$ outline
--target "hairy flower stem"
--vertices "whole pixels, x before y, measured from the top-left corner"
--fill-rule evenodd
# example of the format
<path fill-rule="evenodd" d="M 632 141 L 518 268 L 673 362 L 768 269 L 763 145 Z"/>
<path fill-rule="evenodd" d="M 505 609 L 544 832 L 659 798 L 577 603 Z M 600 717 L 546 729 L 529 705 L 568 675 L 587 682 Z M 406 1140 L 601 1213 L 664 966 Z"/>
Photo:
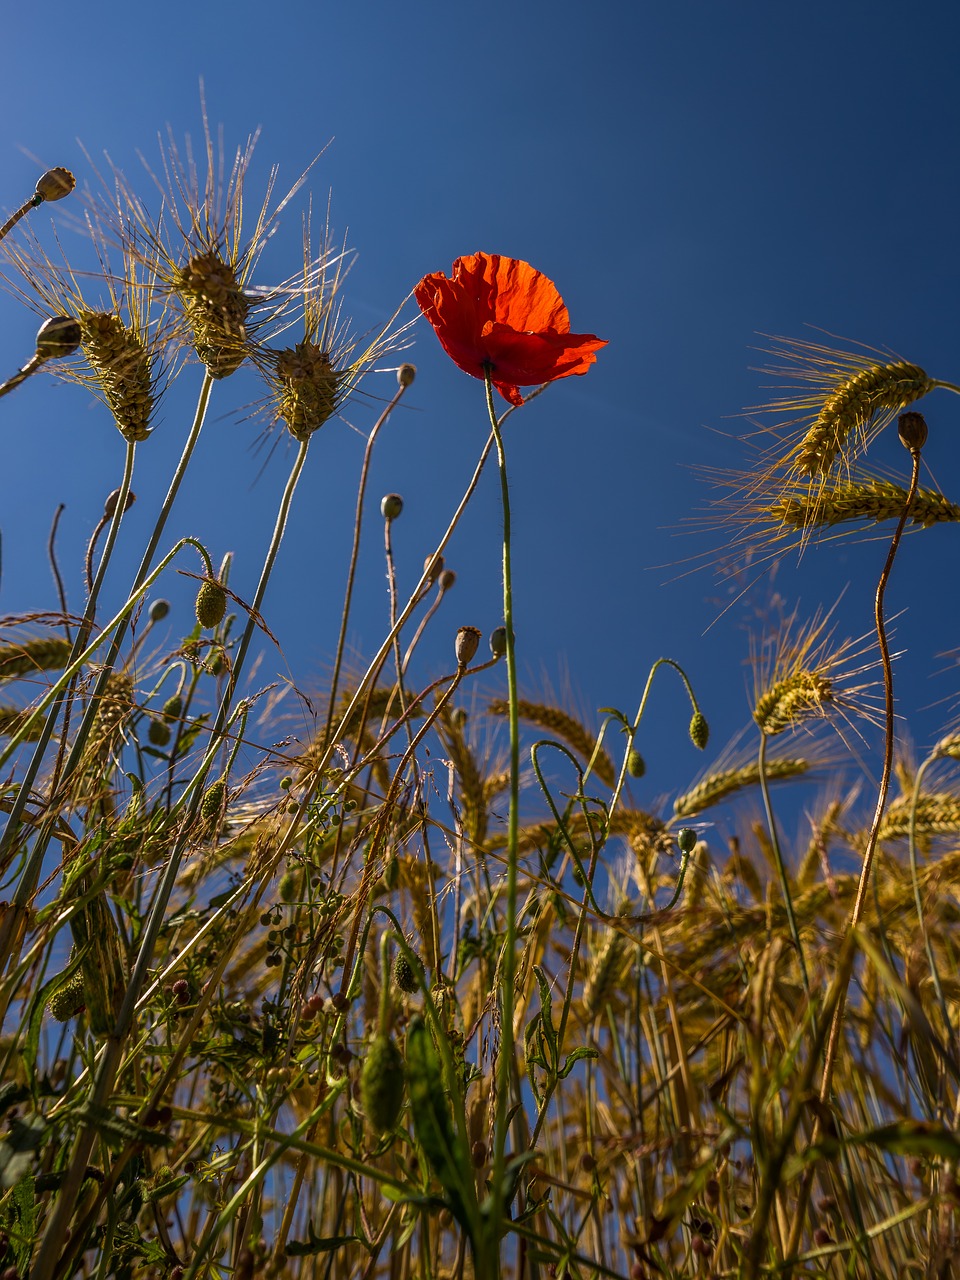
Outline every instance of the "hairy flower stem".
<path fill-rule="evenodd" d="M 329 745 L 340 673 L 345 650 L 347 629 L 358 558 L 362 523 L 363 507 L 373 447 L 379 432 L 404 394 L 406 386 L 401 384 L 371 430 L 364 453 L 358 490 L 355 517 L 354 536 L 337 647 L 331 684 L 327 719 L 324 730 L 323 741 L 325 748 Z"/>
<path fill-rule="evenodd" d="M 811 991 L 809 978 L 793 905 L 793 901 L 778 835 L 778 830 L 770 797 L 766 765 L 767 733 L 761 731 L 758 758 L 758 774 L 769 835 L 776 865 L 790 932 L 797 954 L 805 996 L 809 1005 L 811 1001 Z"/>
<path fill-rule="evenodd" d="M 516 956 L 516 927 L 519 829 L 519 719 L 513 605 L 511 550 L 511 518 L 506 461 L 501 430 L 494 403 L 491 370 L 487 367 L 485 381 L 488 413 L 497 449 L 503 514 L 503 542 L 502 561 L 504 616 L 509 712 L 509 767 L 510 771 L 509 810 L 506 848 L 507 868 L 506 930 L 502 953 L 501 1022 L 497 1078 L 492 1189 L 494 1201 L 493 1239 L 498 1241 L 505 1207 L 505 1154 L 509 1105 L 514 1063 L 514 1020 Z"/>
<path fill-rule="evenodd" d="M 15 939 L 19 918 L 32 895 L 59 810 L 62 795 L 82 761 L 85 746 L 129 624 L 130 610 L 125 610 L 116 624 L 111 645 L 77 731 L 77 735 L 60 777 L 57 795 L 51 796 L 48 806 L 50 816 L 39 834 L 13 901 L 21 910 L 8 912 L 0 929 L 0 973 L 2 973 L 12 949 L 16 947 Z M 205 370 L 192 426 L 128 597 L 132 601 L 146 582 L 168 518 L 195 448 L 205 417 L 213 382 L 212 376 Z M 0 868 L 4 865 L 19 834 L 20 819 L 30 788 L 26 783 L 20 788 L 0 841 Z M 125 496 L 117 505 L 115 519 L 101 565 L 104 570 L 126 501 Z M 46 743 L 39 744 L 31 762 L 31 784 L 40 765 Z M 91 592 L 91 601 L 96 604 L 96 594 Z"/>
<path fill-rule="evenodd" d="M 919 480 L 921 446 L 910 447 L 912 468 L 906 501 L 891 542 L 877 588 L 875 603 L 875 619 L 882 664 L 885 706 L 883 767 L 875 811 L 864 854 L 856 897 L 844 939 L 848 944 L 863 916 L 880 825 L 887 802 L 894 756 L 894 707 L 892 667 L 884 619 L 885 592 Z M 820 1100 L 825 1106 L 829 1099 L 841 1038 L 846 992 L 852 969 L 839 971 L 834 983 L 840 982 L 826 1048 L 819 1092 Z M 802 1232 L 815 1169 L 815 1164 L 808 1164 L 801 1179 L 795 1213 L 785 1253 L 788 1258 L 795 1256 Z M 815 1146 L 821 1134 L 822 1126 L 818 1115 L 814 1123 L 810 1145 Z M 765 1224 L 757 1225 L 765 1232 Z"/>

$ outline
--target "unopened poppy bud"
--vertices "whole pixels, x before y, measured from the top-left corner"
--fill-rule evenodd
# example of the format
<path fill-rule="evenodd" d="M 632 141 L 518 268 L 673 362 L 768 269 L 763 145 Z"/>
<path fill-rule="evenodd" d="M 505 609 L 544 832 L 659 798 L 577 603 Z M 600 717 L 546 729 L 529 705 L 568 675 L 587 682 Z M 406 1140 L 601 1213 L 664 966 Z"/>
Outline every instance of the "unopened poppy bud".
<path fill-rule="evenodd" d="M 116 488 L 108 497 L 105 502 L 104 509 L 104 516 L 109 519 L 114 516 L 120 496 L 120 490 Z M 136 500 L 136 495 L 132 490 L 128 490 L 124 505 L 124 511 L 128 510 Z"/>
<path fill-rule="evenodd" d="M 173 695 L 164 703 L 161 712 L 163 719 L 168 723 L 172 723 L 180 718 L 183 708 L 183 698 L 179 695 Z"/>
<path fill-rule="evenodd" d="M 398 1120 L 402 1106 L 404 1086 L 404 1068 L 403 1059 L 394 1041 L 387 1035 L 381 1034 L 376 1036 L 370 1046 L 362 1067 L 360 1079 L 361 1102 L 369 1125 L 373 1132 L 380 1134 L 390 1131 Z"/>
<path fill-rule="evenodd" d="M 442 555 L 427 556 L 424 562 L 424 574 L 430 583 L 436 582 L 444 567 L 444 559 Z"/>
<path fill-rule="evenodd" d="M 399 494 L 391 493 L 386 495 L 382 498 L 380 507 L 382 516 L 386 519 L 391 520 L 397 518 L 402 513 L 403 507 L 403 499 Z"/>
<path fill-rule="evenodd" d="M 40 198 L 40 202 L 58 200 L 68 195 L 75 189 L 76 183 L 74 175 L 66 168 L 58 167 L 47 171 L 41 176 L 36 185 L 36 195 Z"/>
<path fill-rule="evenodd" d="M 209 629 L 217 626 L 222 620 L 225 614 L 227 601 L 225 592 L 218 582 L 207 579 L 201 585 L 196 600 L 195 609 L 197 620 L 202 628 Z"/>
<path fill-rule="evenodd" d="M 53 1017 L 60 1022 L 66 1022 L 84 1009 L 85 1001 L 82 977 L 77 972 L 67 983 L 58 988 L 50 1000 L 48 1006 Z"/>
<path fill-rule="evenodd" d="M 149 618 L 150 622 L 155 623 L 159 622 L 166 618 L 170 611 L 170 603 L 166 600 L 161 598 L 154 601 L 151 605 L 149 611 Z"/>
<path fill-rule="evenodd" d="M 898 421 L 898 432 L 901 443 L 909 450 L 914 451 L 922 449 L 926 442 L 928 434 L 928 429 L 923 415 L 918 412 L 911 411 L 900 415 Z"/>
<path fill-rule="evenodd" d="M 48 319 L 40 328 L 36 337 L 36 356 L 43 360 L 64 357 L 74 353 L 80 345 L 82 334 L 80 325 L 77 321 L 67 316 L 59 316 Z"/>
<path fill-rule="evenodd" d="M 151 718 L 148 731 L 148 739 L 151 744 L 157 747 L 164 747 L 170 742 L 171 736 L 171 729 L 168 723 L 162 718 Z"/>
<path fill-rule="evenodd" d="M 400 387 L 405 388 L 409 387 L 414 382 L 416 375 L 416 366 L 411 363 L 405 363 L 398 368 L 397 377 L 398 383 Z"/>
<path fill-rule="evenodd" d="M 643 777 L 646 771 L 646 767 L 644 759 L 640 752 L 632 748 L 628 753 L 627 762 L 627 771 L 630 776 L 638 779 Z"/>
<path fill-rule="evenodd" d="M 679 847 L 683 853 L 688 854 L 692 853 L 697 843 L 697 834 L 695 830 L 691 828 L 682 828 L 678 834 L 678 843 Z"/>
<path fill-rule="evenodd" d="M 482 633 L 477 627 L 465 626 L 458 630 L 455 643 L 455 650 L 457 662 L 460 668 L 465 668 L 477 652 Z"/>
<path fill-rule="evenodd" d="M 505 626 L 501 626 L 494 629 L 489 638 L 489 644 L 493 658 L 498 658 L 502 656 L 506 653 L 507 643 L 507 635 Z"/>
<path fill-rule="evenodd" d="M 704 750 L 708 744 L 709 736 L 709 725 L 704 715 L 698 710 L 694 714 L 690 722 L 689 731 L 691 741 L 700 750 Z"/>
<path fill-rule="evenodd" d="M 456 575 L 455 571 L 448 569 L 444 569 L 439 578 L 439 585 L 442 590 L 446 591 L 453 587 L 456 581 Z"/>

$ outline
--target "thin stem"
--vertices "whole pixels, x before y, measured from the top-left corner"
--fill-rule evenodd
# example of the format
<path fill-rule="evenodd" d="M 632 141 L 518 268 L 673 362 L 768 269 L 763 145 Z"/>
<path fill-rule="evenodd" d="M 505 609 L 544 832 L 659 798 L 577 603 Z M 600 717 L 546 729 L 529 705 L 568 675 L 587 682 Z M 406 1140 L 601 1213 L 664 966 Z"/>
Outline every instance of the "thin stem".
<path fill-rule="evenodd" d="M 767 734 L 761 730 L 758 758 L 758 774 L 768 829 L 792 940 L 797 953 L 803 986 L 808 1004 L 812 1003 L 809 978 L 793 905 L 792 897 L 783 856 L 779 841 L 777 825 L 770 797 L 766 766 Z"/>
<path fill-rule="evenodd" d="M 911 477 L 904 506 L 891 542 L 879 581 L 875 599 L 875 619 L 882 664 L 885 703 L 883 768 L 875 811 L 864 854 L 857 894 L 845 935 L 845 946 L 849 944 L 863 915 L 880 825 L 886 805 L 893 765 L 895 723 L 892 666 L 886 632 L 884 614 L 885 591 L 918 484 L 921 455 L 921 447 L 910 447 L 912 464 Z M 841 970 L 836 979 L 839 985 L 825 1053 L 819 1096 L 824 1105 L 829 1099 L 841 1037 L 846 993 L 852 971 L 851 967 Z M 807 1164 L 798 1193 L 796 1210 L 786 1249 L 788 1259 L 797 1253 L 814 1174 L 814 1164 Z M 821 1123 L 818 1115 L 813 1126 L 811 1146 L 816 1144 L 821 1134 Z M 759 1257 L 755 1252 L 752 1256 L 758 1263 Z"/>
<path fill-rule="evenodd" d="M 501 1020 L 497 1078 L 493 1173 L 494 1216 L 493 1239 L 499 1241 L 504 1209 L 505 1178 L 505 1153 L 514 1052 L 514 1020 L 516 956 L 516 927 L 519 829 L 519 717 L 513 607 L 511 544 L 511 516 L 506 461 L 500 423 L 497 419 L 489 368 L 485 378 L 487 407 L 498 456 L 503 518 L 503 542 L 502 561 L 504 616 L 509 711 L 510 765 L 509 811 L 506 848 L 507 874 L 506 934 L 502 952 Z"/>

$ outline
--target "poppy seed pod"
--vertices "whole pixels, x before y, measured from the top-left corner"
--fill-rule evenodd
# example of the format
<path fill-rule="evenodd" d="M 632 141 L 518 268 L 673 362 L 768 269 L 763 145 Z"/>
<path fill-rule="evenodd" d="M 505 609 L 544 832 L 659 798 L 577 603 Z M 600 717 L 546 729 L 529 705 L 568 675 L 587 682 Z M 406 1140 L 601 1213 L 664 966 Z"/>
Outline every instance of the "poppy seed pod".
<path fill-rule="evenodd" d="M 898 421 L 898 432 L 900 440 L 904 447 L 911 451 L 920 451 L 927 441 L 928 431 L 924 416 L 918 412 L 911 411 L 900 415 Z"/>
<path fill-rule="evenodd" d="M 43 323 L 36 336 L 36 357 L 42 360 L 65 357 L 74 353 L 80 345 L 82 336 L 81 326 L 77 321 L 67 316 L 57 316 L 49 319 Z"/>
<path fill-rule="evenodd" d="M 503 625 L 494 629 L 489 638 L 489 644 L 493 658 L 498 658 L 502 656 L 506 653 L 507 643 L 507 638 L 506 629 Z"/>
<path fill-rule="evenodd" d="M 118 489 L 112 492 L 105 501 L 104 510 L 104 517 L 109 519 L 114 516 L 120 496 L 120 490 Z M 128 490 L 124 505 L 124 511 L 128 511 L 136 500 L 136 495 L 132 490 Z"/>
<path fill-rule="evenodd" d="M 150 622 L 155 623 L 159 622 L 166 618 L 170 611 L 170 602 L 162 598 L 156 600 L 151 604 L 148 615 Z"/>
<path fill-rule="evenodd" d="M 35 186 L 36 196 L 40 198 L 36 203 L 58 200 L 68 195 L 75 189 L 76 183 L 75 177 L 67 168 L 57 167 L 43 173 Z"/>
<path fill-rule="evenodd" d="M 700 750 L 704 750 L 708 744 L 709 736 L 709 725 L 704 715 L 699 710 L 694 713 L 689 726 L 689 733 L 692 743 Z"/>
<path fill-rule="evenodd" d="M 195 611 L 198 622 L 202 628 L 209 629 L 217 626 L 223 619 L 226 609 L 226 594 L 220 584 L 209 579 L 202 582 L 196 600 Z"/>
<path fill-rule="evenodd" d="M 454 570 L 446 569 L 440 574 L 439 581 L 440 590 L 446 591 L 453 587 L 456 581 L 456 574 Z"/>
<path fill-rule="evenodd" d="M 411 363 L 405 363 L 397 370 L 397 378 L 399 386 L 403 388 L 408 388 L 414 382 L 416 375 L 416 366 Z"/>
<path fill-rule="evenodd" d="M 477 651 L 482 634 L 478 628 L 466 625 L 458 630 L 455 643 L 455 652 L 458 665 L 461 669 L 466 667 Z"/>
<path fill-rule="evenodd" d="M 682 828 L 679 832 L 677 837 L 679 847 L 683 853 L 688 854 L 692 853 L 697 843 L 697 834 L 695 830 L 691 828 Z"/>
<path fill-rule="evenodd" d="M 387 520 L 391 520 L 399 517 L 403 509 L 403 499 L 399 494 L 391 493 L 384 496 L 381 501 L 380 507 L 382 516 Z"/>

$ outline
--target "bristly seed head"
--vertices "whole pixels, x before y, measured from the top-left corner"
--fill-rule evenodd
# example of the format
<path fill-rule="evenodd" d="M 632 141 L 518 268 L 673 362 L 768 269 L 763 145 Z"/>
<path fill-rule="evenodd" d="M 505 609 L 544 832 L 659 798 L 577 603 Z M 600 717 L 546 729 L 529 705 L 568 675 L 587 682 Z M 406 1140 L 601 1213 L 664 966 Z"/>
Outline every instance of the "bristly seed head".
<path fill-rule="evenodd" d="M 143 442 L 150 435 L 150 420 L 154 405 L 154 391 L 150 358 L 143 340 L 136 330 L 111 313 L 83 311 L 79 316 L 83 351 L 103 394 L 104 399 L 125 439 L 130 443 Z"/>
<path fill-rule="evenodd" d="M 455 644 L 455 653 L 458 666 L 461 670 L 465 668 L 476 654 L 482 634 L 478 628 L 471 626 L 465 626 L 458 629 Z"/>
<path fill-rule="evenodd" d="M 874 418 L 885 411 L 895 412 L 926 395 L 936 385 L 919 366 L 903 361 L 888 364 L 877 364 L 862 370 L 837 386 L 824 402 L 816 420 L 801 445 L 796 460 L 798 470 L 811 475 L 828 473 L 851 435 L 864 436 Z"/>
<path fill-rule="evenodd" d="M 249 351 L 246 322 L 251 303 L 245 295 L 232 264 L 224 260 L 214 248 L 190 259 L 184 267 L 176 269 L 173 288 L 181 300 L 199 358 L 215 379 L 222 379 L 235 372 L 243 362 Z"/>
<path fill-rule="evenodd" d="M 332 366 L 329 353 L 305 338 L 295 347 L 276 352 L 274 364 L 275 376 L 278 385 L 277 412 L 295 439 L 303 443 L 338 410 L 341 379 Z"/>
<path fill-rule="evenodd" d="M 692 716 L 689 728 L 689 733 L 692 743 L 700 750 L 704 750 L 708 744 L 709 738 L 709 726 L 705 716 L 698 710 Z"/>
<path fill-rule="evenodd" d="M 216 627 L 222 620 L 226 611 L 227 599 L 225 591 L 220 584 L 212 580 L 208 579 L 201 583 L 196 600 L 195 609 L 197 620 L 202 628 L 209 629 Z"/>

